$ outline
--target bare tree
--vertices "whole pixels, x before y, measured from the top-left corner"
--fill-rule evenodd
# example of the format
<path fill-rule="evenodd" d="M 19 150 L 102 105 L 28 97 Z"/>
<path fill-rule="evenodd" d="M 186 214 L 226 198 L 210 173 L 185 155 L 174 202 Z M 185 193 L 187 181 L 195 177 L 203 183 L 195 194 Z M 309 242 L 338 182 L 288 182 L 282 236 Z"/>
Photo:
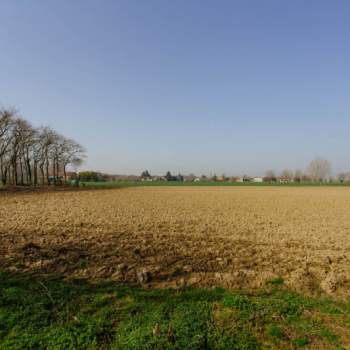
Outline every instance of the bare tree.
<path fill-rule="evenodd" d="M 60 170 L 60 166 L 62 162 L 63 156 L 65 152 L 65 147 L 66 139 L 61 135 L 55 132 L 52 133 L 51 156 L 51 162 L 53 182 L 55 186 L 56 185 L 59 177 Z"/>
<path fill-rule="evenodd" d="M 295 182 L 299 182 L 300 183 L 303 179 L 303 171 L 299 169 L 297 169 L 294 174 L 294 177 L 293 178 Z"/>
<path fill-rule="evenodd" d="M 83 164 L 83 159 L 78 157 L 72 159 L 71 163 L 74 170 L 78 175 L 75 182 L 75 186 L 79 187 L 80 180 L 80 176 L 78 172 L 79 167 Z"/>
<path fill-rule="evenodd" d="M 40 129 L 36 129 L 35 132 L 34 137 L 34 141 L 35 139 L 32 149 L 32 158 L 33 164 L 32 162 L 33 170 L 33 186 L 37 186 L 39 181 L 38 176 L 38 170 L 39 164 L 42 164 L 43 164 L 43 159 L 44 157 L 43 150 L 42 146 L 43 142 L 42 134 Z M 43 165 L 42 165 L 42 169 L 43 169 Z"/>
<path fill-rule="evenodd" d="M 71 162 L 73 168 L 76 173 L 77 173 L 79 168 L 83 163 L 83 162 L 82 158 L 76 157 L 78 158 L 73 158 Z"/>
<path fill-rule="evenodd" d="M 25 120 L 22 119 L 17 121 L 20 127 L 20 153 L 21 175 L 21 184 L 24 185 L 24 177 L 28 185 L 32 185 L 32 164 L 33 156 L 32 158 L 33 148 L 34 144 L 36 140 L 35 137 L 35 129 Z"/>
<path fill-rule="evenodd" d="M 79 167 L 82 163 L 86 152 L 83 146 L 71 139 L 64 139 L 63 143 L 62 144 L 62 153 L 61 158 L 63 169 L 65 183 L 67 179 L 67 167 L 68 165 L 72 165 L 74 167 L 78 165 Z"/>
<path fill-rule="evenodd" d="M 4 110 L 0 110 L 0 170 L 1 180 L 4 186 L 6 184 L 8 175 L 9 165 L 9 157 L 6 157 L 9 155 L 11 142 L 12 142 L 12 128 L 14 124 L 15 110 L 6 110 L 2 109 Z"/>
<path fill-rule="evenodd" d="M 52 149 L 54 144 L 56 140 L 57 135 L 55 131 L 48 127 L 44 127 L 42 130 L 42 134 L 41 135 L 42 139 L 41 148 L 42 146 L 43 158 L 40 166 L 42 177 L 42 184 L 45 184 L 45 175 L 46 177 L 46 183 L 50 185 L 50 170 L 49 172 L 50 164 L 50 158 L 52 155 Z"/>
<path fill-rule="evenodd" d="M 311 179 L 313 181 L 314 181 L 322 182 L 330 178 L 331 173 L 331 165 L 329 161 L 325 159 L 321 158 L 315 158 L 315 159 L 311 161 L 308 168 L 308 172 Z"/>
<path fill-rule="evenodd" d="M 277 179 L 275 172 L 272 170 L 267 170 L 265 174 L 264 181 L 269 182 L 275 182 Z"/>
<path fill-rule="evenodd" d="M 16 118 L 14 121 L 10 146 L 10 165 L 12 173 L 12 177 L 13 185 L 19 185 L 19 176 L 21 176 L 21 183 L 23 186 L 23 157 L 22 159 L 23 153 L 23 142 L 25 130 L 27 126 L 26 121 L 20 118 Z"/>
<path fill-rule="evenodd" d="M 337 177 L 339 182 L 343 183 L 344 181 L 345 183 L 346 177 L 346 173 L 339 173 Z"/>
<path fill-rule="evenodd" d="M 41 185 L 50 184 L 50 177 L 52 177 L 55 185 L 62 177 L 62 172 L 66 181 L 66 169 L 68 165 L 81 161 L 85 156 L 85 150 L 80 144 L 59 134 L 49 127 L 44 127 L 37 129 L 33 128 L 28 121 L 17 116 L 17 113 L 13 110 L 6 110 L 0 110 L 0 179 L 3 184 L 11 183 L 14 185 L 32 185 L 37 186 L 39 182 L 39 170 L 41 177 Z"/>
<path fill-rule="evenodd" d="M 341 183 L 350 181 L 350 172 L 345 172 L 338 174 L 338 176 L 337 177 L 339 182 L 341 182 Z"/>
<path fill-rule="evenodd" d="M 291 181 L 293 178 L 293 173 L 292 171 L 288 169 L 284 169 L 281 174 L 281 176 L 283 179 L 283 180 L 287 181 Z"/>

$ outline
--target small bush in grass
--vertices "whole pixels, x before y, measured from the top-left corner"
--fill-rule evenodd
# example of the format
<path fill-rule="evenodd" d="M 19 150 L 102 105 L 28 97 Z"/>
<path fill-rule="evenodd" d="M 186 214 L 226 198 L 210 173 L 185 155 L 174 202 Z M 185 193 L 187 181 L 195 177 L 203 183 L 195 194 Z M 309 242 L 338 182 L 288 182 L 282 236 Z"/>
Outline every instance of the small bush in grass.
<path fill-rule="evenodd" d="M 283 331 L 281 327 L 275 324 L 272 324 L 267 326 L 267 333 L 270 337 L 275 338 L 282 339 L 284 335 Z"/>

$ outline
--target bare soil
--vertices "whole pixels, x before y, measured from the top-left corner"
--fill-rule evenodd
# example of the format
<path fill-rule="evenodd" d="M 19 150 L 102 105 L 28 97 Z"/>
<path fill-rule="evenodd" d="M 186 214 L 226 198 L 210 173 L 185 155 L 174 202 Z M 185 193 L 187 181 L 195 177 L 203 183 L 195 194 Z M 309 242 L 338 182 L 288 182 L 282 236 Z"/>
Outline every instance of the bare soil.
<path fill-rule="evenodd" d="M 0 195 L 0 268 L 12 271 L 50 274 L 57 273 L 70 277 L 97 279 L 105 278 L 152 287 L 182 287 L 190 285 L 209 287 L 218 286 L 229 288 L 258 288 L 280 276 L 290 288 L 309 293 L 324 293 L 341 298 L 350 298 L 350 188 L 322 187 L 138 187 L 111 190 L 68 192 L 56 192 Z"/>

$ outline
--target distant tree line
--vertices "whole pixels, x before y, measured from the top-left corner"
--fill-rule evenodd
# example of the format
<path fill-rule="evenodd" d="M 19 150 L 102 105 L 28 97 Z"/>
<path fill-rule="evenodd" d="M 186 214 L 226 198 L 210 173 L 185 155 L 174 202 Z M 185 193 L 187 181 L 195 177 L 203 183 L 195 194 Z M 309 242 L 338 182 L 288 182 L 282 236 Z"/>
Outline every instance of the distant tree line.
<path fill-rule="evenodd" d="M 280 176 L 277 176 L 273 170 L 268 170 L 265 174 L 263 180 L 266 182 L 277 182 L 278 180 L 281 182 L 295 182 L 299 183 L 304 182 L 323 182 L 332 180 L 331 175 L 331 164 L 328 160 L 321 158 L 316 158 L 311 161 L 305 173 L 301 170 L 297 170 L 294 172 L 288 169 L 283 170 Z"/>
<path fill-rule="evenodd" d="M 105 182 L 109 180 L 109 176 L 107 175 L 105 175 L 99 172 L 91 171 L 83 171 L 78 173 L 80 174 L 75 176 L 79 176 L 79 180 L 83 182 Z"/>
<path fill-rule="evenodd" d="M 67 176 L 67 168 L 69 165 L 77 167 L 81 164 L 85 154 L 85 150 L 80 144 L 73 140 L 65 137 L 51 128 L 47 127 L 34 128 L 28 121 L 18 116 L 15 110 L 1 109 L 0 112 L 0 180 L 3 185 L 30 185 L 34 186 L 50 184 L 57 184 L 61 177 L 66 180 Z"/>
<path fill-rule="evenodd" d="M 150 180 L 155 178 L 159 180 L 172 181 L 179 181 L 181 182 L 185 180 L 184 176 L 180 174 L 176 175 L 172 175 L 170 171 L 167 171 L 165 175 L 163 176 L 158 176 L 154 177 L 150 174 L 148 170 L 146 170 L 141 173 L 141 179 L 144 180 Z"/>
<path fill-rule="evenodd" d="M 227 182 L 250 182 L 287 183 L 291 182 L 300 183 L 318 183 L 338 181 L 342 183 L 346 182 L 350 182 L 350 172 L 345 172 L 338 175 L 337 179 L 334 179 L 331 175 L 331 164 L 328 160 L 321 158 L 315 158 L 310 163 L 306 171 L 299 170 L 293 171 L 289 169 L 283 170 L 278 176 L 274 170 L 267 170 L 264 177 L 253 177 L 246 175 L 229 177 L 224 174 L 220 176 L 215 175 L 208 177 L 204 175 L 198 177 L 193 174 L 187 175 L 173 175 L 168 170 L 164 176 L 152 176 L 148 170 L 142 171 L 140 178 L 143 180 L 155 181 L 153 180 L 174 181 L 196 181 Z"/>

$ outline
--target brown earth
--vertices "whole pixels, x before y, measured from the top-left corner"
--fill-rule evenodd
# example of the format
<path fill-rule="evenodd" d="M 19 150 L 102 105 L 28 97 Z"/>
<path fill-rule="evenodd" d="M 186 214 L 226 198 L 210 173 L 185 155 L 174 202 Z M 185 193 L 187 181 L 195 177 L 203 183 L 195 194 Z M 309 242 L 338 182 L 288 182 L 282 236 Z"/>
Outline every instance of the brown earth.
<path fill-rule="evenodd" d="M 280 276 L 291 289 L 313 293 L 323 292 L 338 297 L 345 298 L 350 296 L 350 188 L 321 187 L 140 187 L 123 189 L 77 192 L 62 192 L 0 195 L 0 268 L 18 272 L 58 273 L 68 277 L 78 277 L 94 279 L 106 278 L 154 287 L 182 287 L 187 285 L 216 286 L 231 288 L 258 288 L 268 281 Z"/>

